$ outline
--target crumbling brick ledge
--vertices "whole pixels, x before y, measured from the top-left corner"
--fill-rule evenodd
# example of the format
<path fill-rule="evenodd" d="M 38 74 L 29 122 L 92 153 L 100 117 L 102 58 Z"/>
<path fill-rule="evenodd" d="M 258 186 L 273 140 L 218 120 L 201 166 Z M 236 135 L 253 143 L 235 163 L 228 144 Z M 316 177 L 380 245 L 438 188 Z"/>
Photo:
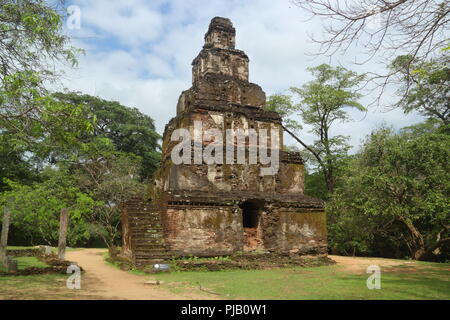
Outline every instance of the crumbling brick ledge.
<path fill-rule="evenodd" d="M 173 258 L 164 262 L 170 264 L 170 271 L 209 271 L 232 270 L 258 270 L 280 268 L 305 267 L 317 267 L 321 266 L 332 265 L 337 263 L 326 255 L 304 255 L 284 253 L 268 253 L 244 252 L 238 253 L 228 256 L 205 258 L 195 257 L 185 257 Z M 152 265 L 142 266 L 137 268 L 128 260 L 120 256 L 115 258 L 110 257 L 105 260 L 117 266 L 123 270 L 131 270 L 136 269 L 148 273 L 153 273 L 158 272 Z"/>

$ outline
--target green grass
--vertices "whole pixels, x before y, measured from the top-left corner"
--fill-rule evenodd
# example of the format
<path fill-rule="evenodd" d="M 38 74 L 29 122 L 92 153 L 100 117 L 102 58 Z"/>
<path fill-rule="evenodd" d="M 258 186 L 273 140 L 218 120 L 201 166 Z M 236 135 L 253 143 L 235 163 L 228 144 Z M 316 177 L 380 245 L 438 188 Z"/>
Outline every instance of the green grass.
<path fill-rule="evenodd" d="M 381 290 L 367 290 L 366 281 L 370 274 L 357 274 L 351 273 L 336 265 L 310 268 L 297 268 L 264 270 L 242 271 L 192 272 L 176 272 L 168 274 L 157 274 L 156 278 L 173 284 L 175 290 L 179 291 L 183 286 L 187 290 L 200 284 L 204 288 L 220 294 L 225 298 L 266 299 L 399 299 L 450 299 L 450 264 L 431 264 L 423 263 L 416 266 L 403 266 L 390 270 L 382 270 L 381 279 Z"/>
<path fill-rule="evenodd" d="M 35 257 L 18 257 L 14 259 L 18 261 L 18 269 L 21 270 L 31 267 L 41 268 L 45 268 L 49 266 L 49 265 L 43 262 L 42 262 Z"/>
<path fill-rule="evenodd" d="M 23 250 L 32 249 L 36 249 L 36 247 L 30 246 L 9 246 L 8 245 L 7 250 Z M 66 248 L 66 252 L 75 251 L 85 249 L 83 248 L 75 248 L 69 247 L 71 248 Z M 58 249 L 59 248 L 55 247 L 53 248 L 53 252 L 55 252 L 56 253 Z"/>
<path fill-rule="evenodd" d="M 17 257 L 13 258 L 18 262 L 18 268 L 19 270 L 23 270 L 30 267 L 41 268 L 45 268 L 50 266 L 43 262 L 42 262 L 35 257 Z M 4 267 L 0 265 L 0 271 L 6 271 Z"/>
<path fill-rule="evenodd" d="M 0 300 L 21 300 L 25 299 L 29 300 L 56 299 L 80 299 L 84 297 L 74 290 L 67 289 L 65 283 L 67 279 L 67 275 L 55 274 L 46 274 L 44 275 L 12 276 L 0 276 Z"/>
<path fill-rule="evenodd" d="M 302 267 L 265 270 L 194 271 L 175 271 L 168 273 L 152 274 L 150 277 L 165 281 L 167 288 L 176 293 L 181 293 L 199 289 L 199 285 L 207 291 L 217 293 L 221 297 L 227 299 L 252 299 L 325 300 L 329 299 L 338 300 L 348 300 L 397 299 L 401 300 L 412 299 L 450 299 L 450 263 L 409 262 L 395 267 L 382 267 L 381 280 L 381 289 L 368 290 L 366 283 L 367 279 L 370 275 L 365 273 L 360 274 L 348 271 L 342 266 L 336 265 L 306 268 Z M 137 275 L 149 277 L 150 275 L 138 270 L 132 270 L 128 271 Z M 104 261 L 110 266 L 119 268 L 117 264 Z M 108 258 L 107 252 L 103 258 Z"/>
<path fill-rule="evenodd" d="M 7 246 L 7 250 L 23 250 L 32 249 L 35 247 L 25 246 Z"/>

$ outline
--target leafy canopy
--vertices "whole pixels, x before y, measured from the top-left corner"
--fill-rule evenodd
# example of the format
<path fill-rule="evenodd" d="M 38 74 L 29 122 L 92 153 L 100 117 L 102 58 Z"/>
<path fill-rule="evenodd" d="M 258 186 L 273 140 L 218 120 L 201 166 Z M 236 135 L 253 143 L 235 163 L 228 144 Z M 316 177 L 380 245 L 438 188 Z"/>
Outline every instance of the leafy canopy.
<path fill-rule="evenodd" d="M 362 228 L 366 234 L 364 244 L 358 244 L 366 248 L 376 246 L 372 242 L 377 235 L 390 244 L 391 249 L 385 251 L 395 252 L 400 244 L 407 248 L 409 256 L 415 259 L 430 259 L 443 253 L 442 249 L 450 240 L 450 200 L 450 165 L 448 160 L 450 156 L 450 136 L 436 132 L 417 135 L 417 131 L 409 129 L 396 135 L 391 129 L 383 128 L 369 135 L 360 152 L 346 169 L 327 209 L 330 219 L 335 222 L 330 224 L 330 238 L 341 245 L 351 246 L 350 239 L 342 241 L 348 235 L 357 232 L 354 228 Z M 356 251 L 362 252 L 360 248 Z"/>
<path fill-rule="evenodd" d="M 74 92 L 70 93 L 60 93 L 56 94 L 57 100 L 63 103 L 80 106 L 87 110 L 95 116 L 95 125 L 92 131 L 87 132 L 81 136 L 81 140 L 86 144 L 98 138 L 106 138 L 111 141 L 117 151 L 133 154 L 141 158 L 141 166 L 139 173 L 142 179 L 147 179 L 156 169 L 159 165 L 160 159 L 160 148 L 159 141 L 161 137 L 156 131 L 153 119 L 142 113 L 136 108 L 132 108 L 121 105 L 119 102 L 106 100 L 92 96 Z"/>

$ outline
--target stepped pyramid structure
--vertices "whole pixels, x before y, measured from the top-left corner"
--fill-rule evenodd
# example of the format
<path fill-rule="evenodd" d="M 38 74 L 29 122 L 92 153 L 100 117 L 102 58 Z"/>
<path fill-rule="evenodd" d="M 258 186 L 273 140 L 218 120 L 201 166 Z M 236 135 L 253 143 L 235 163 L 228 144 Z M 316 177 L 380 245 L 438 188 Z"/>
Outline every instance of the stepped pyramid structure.
<path fill-rule="evenodd" d="M 229 19 L 215 17 L 211 22 L 205 37 L 205 45 L 192 64 L 192 87 L 181 94 L 177 107 L 177 114 L 166 126 L 163 138 L 163 157 L 161 167 L 155 174 L 147 200 L 134 200 L 127 203 L 122 210 L 123 244 L 124 253 L 138 265 L 145 265 L 176 256 L 211 256 L 228 255 L 242 251 L 286 252 L 303 254 L 326 253 L 327 247 L 325 214 L 322 201 L 304 195 L 304 164 L 299 154 L 282 151 L 283 133 L 280 116 L 276 113 L 263 110 L 267 98 L 260 86 L 249 82 L 249 58 L 243 51 L 235 49 L 235 30 Z M 272 160 L 280 162 L 270 174 L 262 174 L 262 170 L 270 165 L 249 161 L 249 155 L 255 142 L 248 137 L 243 145 L 232 139 L 232 152 L 220 154 L 210 153 L 224 160 L 208 163 L 195 151 L 204 151 L 213 143 L 219 142 L 218 136 L 212 137 L 204 133 L 212 129 L 219 132 L 225 141 L 229 136 L 229 130 L 255 131 L 261 141 L 260 132 L 265 131 L 268 142 L 274 142 L 278 136 L 279 144 L 269 144 L 266 149 L 258 149 L 258 156 L 265 150 Z M 190 149 L 183 150 L 183 157 L 189 160 L 180 164 L 174 163 L 173 152 L 180 140 L 172 139 L 177 129 L 182 129 L 192 137 L 200 136 L 200 140 L 189 143 Z M 240 151 L 247 157 L 245 162 L 238 162 Z"/>

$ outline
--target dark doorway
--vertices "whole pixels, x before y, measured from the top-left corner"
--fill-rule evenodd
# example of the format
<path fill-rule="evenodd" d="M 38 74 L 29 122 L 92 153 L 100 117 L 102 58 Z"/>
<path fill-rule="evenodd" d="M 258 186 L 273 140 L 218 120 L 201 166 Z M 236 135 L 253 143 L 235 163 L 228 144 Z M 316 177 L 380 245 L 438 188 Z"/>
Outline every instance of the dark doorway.
<path fill-rule="evenodd" d="M 264 204 L 264 202 L 260 200 L 247 200 L 240 205 L 242 210 L 242 214 L 244 234 L 244 250 L 255 250 L 261 247 L 262 242 L 261 237 L 261 228 L 259 228 L 261 210 Z"/>
<path fill-rule="evenodd" d="M 259 213 L 260 207 L 256 201 L 254 201 L 248 200 L 250 201 L 246 201 L 241 205 L 243 217 L 243 227 L 246 228 L 256 228 L 258 227 L 259 219 Z"/>

